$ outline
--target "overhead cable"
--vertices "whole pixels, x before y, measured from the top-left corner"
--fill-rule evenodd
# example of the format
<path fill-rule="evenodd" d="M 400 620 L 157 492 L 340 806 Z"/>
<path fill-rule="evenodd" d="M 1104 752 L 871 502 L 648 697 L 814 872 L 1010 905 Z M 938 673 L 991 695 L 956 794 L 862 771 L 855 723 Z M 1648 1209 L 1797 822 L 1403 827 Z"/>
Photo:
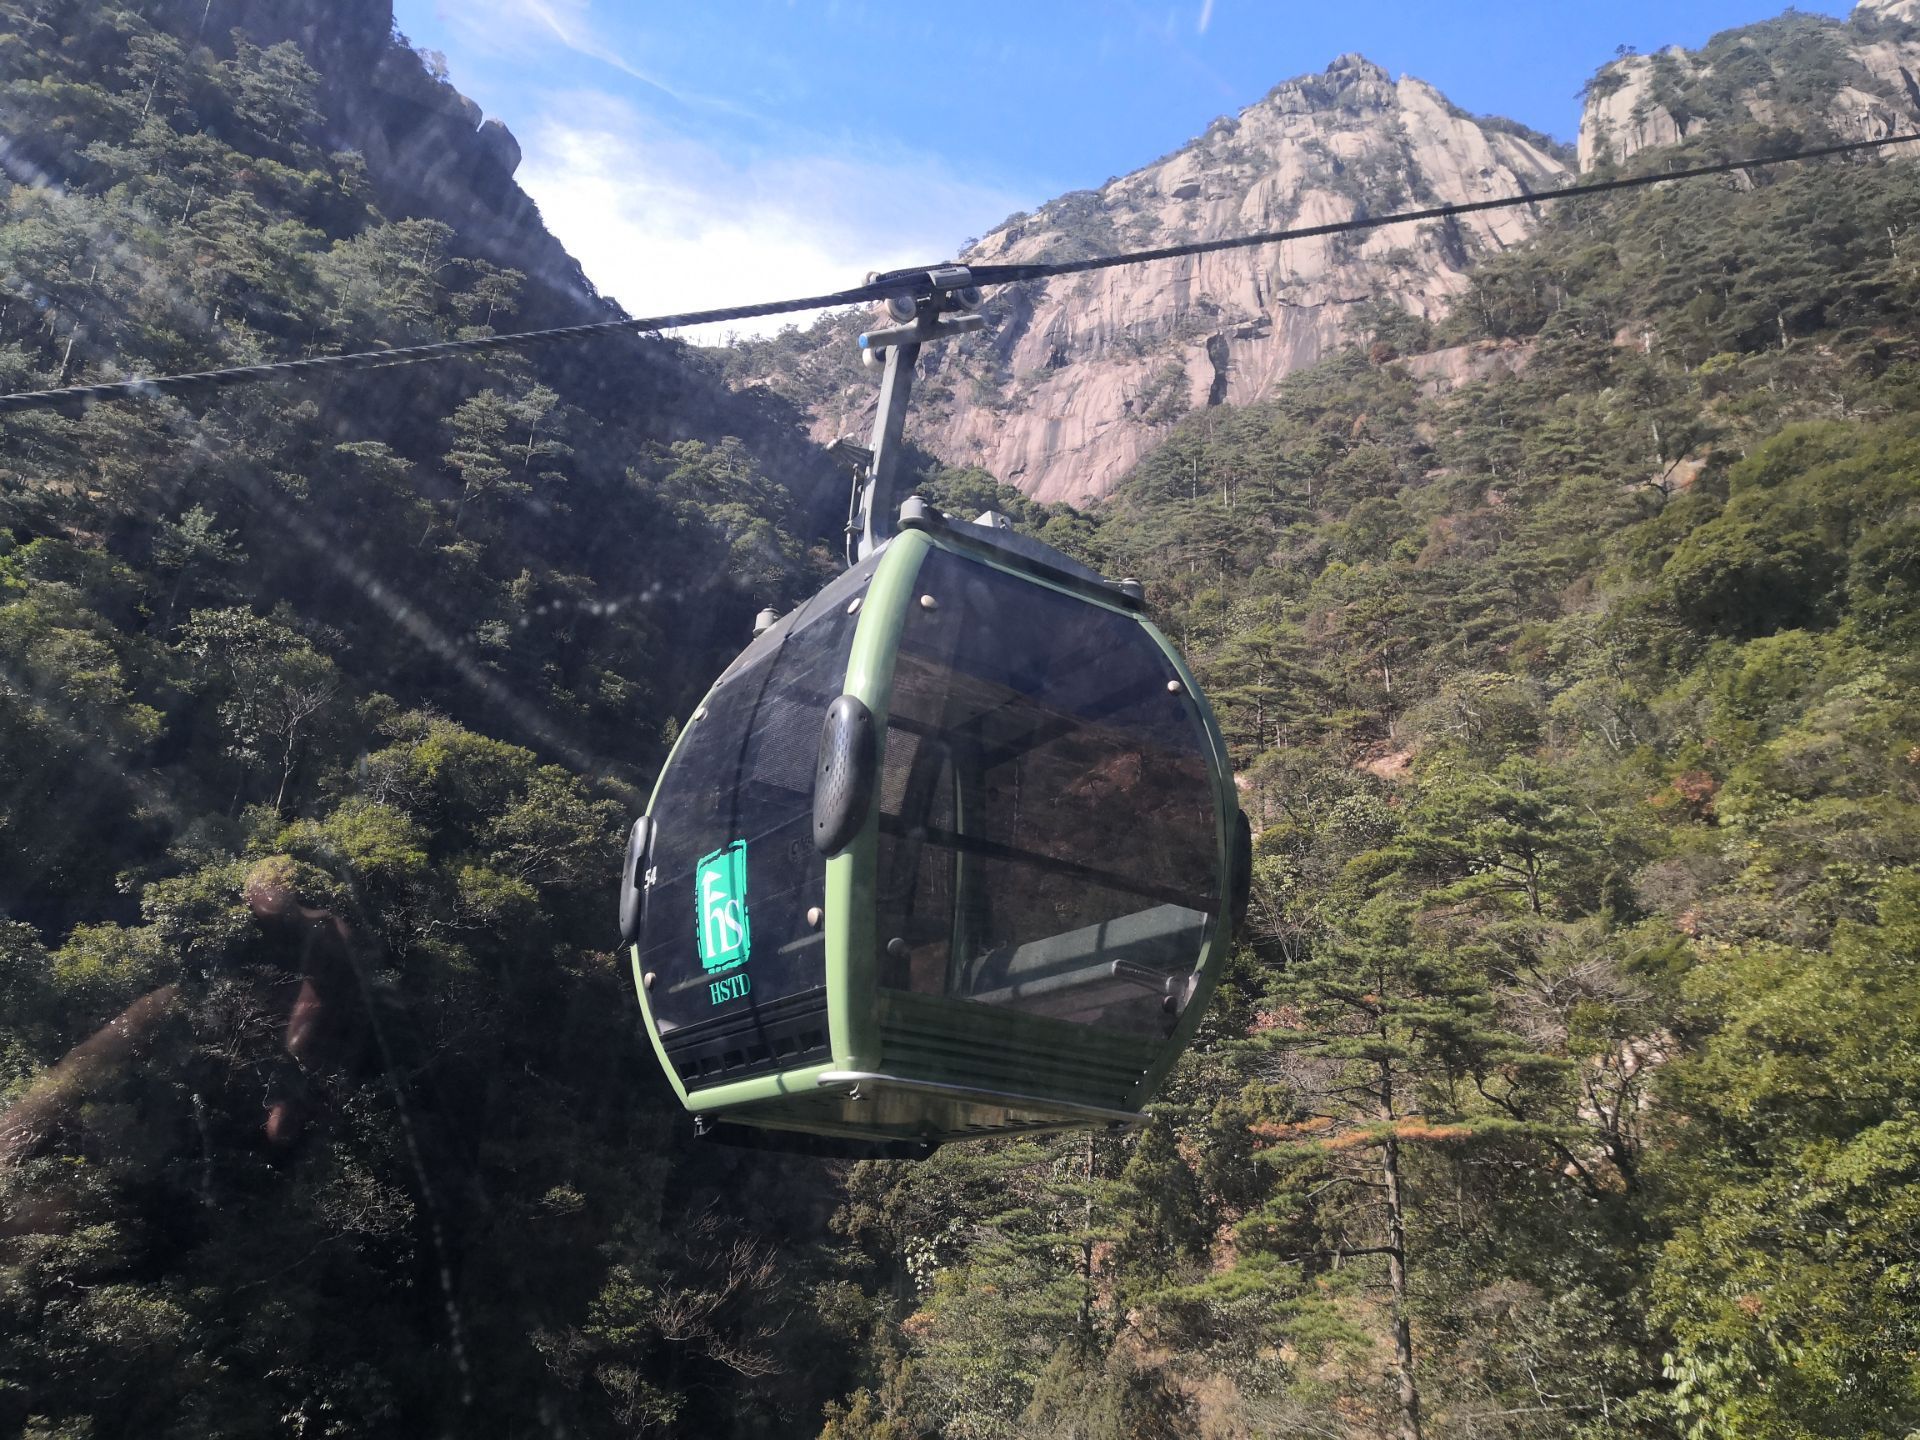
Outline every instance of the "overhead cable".
<path fill-rule="evenodd" d="M 0 415 L 47 409 L 79 409 L 96 402 L 180 395 L 286 377 L 389 368 L 504 350 L 516 350 L 619 333 L 642 333 L 860 305 L 915 294 L 925 288 L 929 273 L 951 268 L 963 274 L 970 285 L 988 286 L 1039 280 L 1149 262 L 1357 232 L 1593 196 L 1792 163 L 1874 151 L 1920 139 L 1916 132 L 1781 153 L 1387 214 L 1070 261 L 959 267 L 931 267 L 889 272 L 856 287 L 827 294 L 640 318 L 623 318 L 545 329 L 335 355 L 326 355 L 158 377 L 143 377 L 0 396 Z"/>
<path fill-rule="evenodd" d="M 1083 273 L 1120 266 L 1367 230 L 1584 197 L 1771 166 L 1869 151 L 1920 140 L 1920 132 L 1831 145 L 1792 153 L 1723 162 L 1475 201 L 1459 202 L 1381 216 L 1366 216 L 1314 226 L 1203 241 L 1076 261 L 1023 265 L 968 267 L 975 284 L 986 286 Z"/>

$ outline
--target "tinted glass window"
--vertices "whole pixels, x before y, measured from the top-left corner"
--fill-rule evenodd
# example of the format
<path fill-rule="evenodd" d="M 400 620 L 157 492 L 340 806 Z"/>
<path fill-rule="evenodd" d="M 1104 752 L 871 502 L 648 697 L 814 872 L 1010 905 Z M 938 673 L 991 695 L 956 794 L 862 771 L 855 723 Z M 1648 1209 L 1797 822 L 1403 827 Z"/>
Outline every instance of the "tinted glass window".
<path fill-rule="evenodd" d="M 1204 731 L 1190 696 L 1167 688 L 1178 673 L 1146 630 L 1130 618 L 945 552 L 934 552 L 924 564 L 917 588 L 936 603 L 911 609 L 901 647 L 887 730 L 878 880 L 884 980 L 890 985 L 1149 1034 L 1165 1029 L 1179 1012 L 1209 924 L 1219 909 L 1216 808 Z"/>
<path fill-rule="evenodd" d="M 706 718 L 695 721 L 663 779 L 651 811 L 657 829 L 650 862 L 655 880 L 648 893 L 640 943 L 642 969 L 658 976 L 648 998 L 663 1039 L 676 1029 L 729 1015 L 755 1011 L 824 984 L 824 930 L 807 924 L 805 911 L 823 901 L 824 862 L 811 841 L 813 774 L 825 708 L 841 693 L 855 622 L 839 604 L 786 637 L 774 651 L 731 672 L 708 698 Z"/>

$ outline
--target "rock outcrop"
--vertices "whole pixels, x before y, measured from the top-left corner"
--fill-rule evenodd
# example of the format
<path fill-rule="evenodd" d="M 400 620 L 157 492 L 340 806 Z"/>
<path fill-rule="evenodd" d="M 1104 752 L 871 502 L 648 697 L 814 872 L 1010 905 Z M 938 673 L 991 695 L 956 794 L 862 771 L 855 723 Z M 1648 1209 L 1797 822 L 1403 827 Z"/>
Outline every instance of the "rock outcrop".
<path fill-rule="evenodd" d="M 1583 173 L 1606 161 L 1624 162 L 1643 150 L 1676 144 L 1710 130 L 1750 127 L 1841 139 L 1877 138 L 1920 126 L 1920 0 L 1862 0 L 1849 21 L 1795 12 L 1716 36 L 1698 53 L 1674 47 L 1651 55 L 1627 55 L 1602 68 L 1588 86 L 1578 148 Z"/>
<path fill-rule="evenodd" d="M 1623 56 L 1601 69 L 1588 89 L 1577 155 L 1508 121 L 1467 116 L 1421 80 L 1393 77 L 1360 56 L 1341 57 L 1323 73 L 1291 80 L 1170 155 L 1094 190 L 1071 193 L 1001 224 L 961 258 L 978 263 L 1054 260 L 1322 223 L 1364 214 L 1555 187 L 1582 171 L 1717 130 L 1748 144 L 1876 137 L 1920 128 L 1920 0 L 1863 0 L 1848 21 L 1797 12 L 1715 36 L 1702 50 Z M 1249 403 L 1336 348 L 1392 331 L 1395 316 L 1438 320 L 1463 290 L 1476 257 L 1525 241 L 1540 217 L 1521 209 L 1110 270 L 1002 291 L 989 303 L 990 331 L 925 356 L 911 432 L 919 445 L 949 464 L 975 465 L 1043 500 L 1088 501 L 1109 492 L 1182 414 L 1212 405 Z M 795 344 L 728 363 L 736 383 L 769 386 L 808 408 L 818 440 L 864 430 L 871 417 L 873 378 L 848 368 L 860 316 L 829 319 Z M 1422 356 L 1422 381 L 1442 389 L 1485 367 L 1515 368 L 1526 354 Z"/>
<path fill-rule="evenodd" d="M 1642 150 L 1680 143 L 1687 135 L 1687 123 L 1654 99 L 1656 64 L 1660 59 L 1680 68 L 1692 64 L 1686 51 L 1677 46 L 1653 56 L 1627 56 L 1603 68 L 1588 87 L 1577 149 L 1579 166 L 1583 174 L 1605 159 L 1621 162 Z"/>
<path fill-rule="evenodd" d="M 1920 25 L 1920 0 L 1859 0 L 1855 13 L 1855 19 L 1877 19 L 1897 24 Z"/>
<path fill-rule="evenodd" d="M 513 176 L 520 162 L 519 141 L 395 32 L 392 0 L 208 0 L 155 9 L 179 29 L 180 38 L 219 44 L 236 29 L 260 47 L 291 40 L 319 74 L 326 149 L 360 154 L 370 192 L 385 217 L 431 219 L 451 227 L 455 254 L 518 271 L 524 276 L 509 327 L 517 330 L 556 327 L 621 317 L 621 307 L 598 292 Z M 844 517 L 847 479 L 833 460 L 799 440 L 800 411 L 777 396 L 737 393 L 710 366 L 691 361 L 679 342 L 638 336 L 536 352 L 539 375 L 575 409 L 595 423 L 626 424 L 644 414 L 649 437 L 659 441 L 740 439 L 765 471 L 796 497 L 814 534 L 834 534 Z M 422 394 L 457 383 L 450 370 L 422 366 L 386 391 L 381 403 L 432 411 Z"/>
<path fill-rule="evenodd" d="M 1519 244 L 1533 231 L 1538 216 L 1519 208 L 1442 224 L 1413 225 L 1161 262 L 1012 288 L 990 302 L 991 331 L 928 357 L 912 423 L 915 441 L 950 464 L 975 465 L 1043 500 L 1087 501 L 1108 492 L 1181 414 L 1195 408 L 1256 400 L 1283 377 L 1361 335 L 1360 317 L 1444 315 L 1477 255 Z M 1167 157 L 1094 190 L 1068 194 L 987 234 L 963 258 L 980 264 L 1051 260 L 1344 220 L 1355 216 L 1554 187 L 1568 180 L 1570 155 L 1518 125 L 1468 116 L 1423 81 L 1394 77 L 1360 56 L 1345 56 L 1322 73 L 1290 81 Z M 868 377 L 811 399 L 817 439 L 863 428 L 875 390 Z M 853 333 L 860 318 L 826 322 Z"/>
<path fill-rule="evenodd" d="M 463 251 L 528 275 L 517 323 L 528 327 L 619 313 L 590 285 L 579 265 L 545 226 L 531 198 L 512 180 L 521 158 L 516 137 L 405 46 L 394 44 L 393 0 L 211 0 L 199 33 L 221 36 L 238 27 L 260 45 L 291 39 L 320 73 L 331 148 L 363 154 L 378 203 L 387 214 L 439 218 L 460 233 Z"/>

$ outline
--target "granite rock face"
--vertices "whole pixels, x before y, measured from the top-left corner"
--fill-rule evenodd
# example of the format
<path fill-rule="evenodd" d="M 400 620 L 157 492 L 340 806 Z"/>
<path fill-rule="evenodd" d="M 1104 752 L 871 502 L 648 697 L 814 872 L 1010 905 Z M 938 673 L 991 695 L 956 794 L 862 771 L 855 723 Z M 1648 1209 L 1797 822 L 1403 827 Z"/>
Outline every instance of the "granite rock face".
<path fill-rule="evenodd" d="M 1857 19 L 1875 18 L 1899 24 L 1920 24 L 1920 0 L 1859 0 L 1855 13 Z"/>
<path fill-rule="evenodd" d="M 1167 421 L 1189 409 L 1250 402 L 1347 341 L 1353 308 L 1374 299 L 1431 319 L 1443 315 L 1477 253 L 1520 243 L 1537 223 L 1531 212 L 1519 210 L 1158 262 L 1037 285 L 993 336 L 988 403 L 965 406 L 936 427 L 921 426 L 922 441 L 951 463 L 975 463 L 1042 500 L 1082 501 L 1108 492 L 1158 439 Z M 1431 85 L 1393 77 L 1359 56 L 1345 56 L 1320 75 L 1290 82 L 1168 157 L 1084 197 L 1070 197 L 984 237 L 967 258 L 990 264 L 1058 257 L 1079 242 L 1091 249 L 1139 248 L 1344 220 L 1355 216 L 1554 187 L 1568 170 L 1545 146 L 1459 114 Z"/>
<path fill-rule="evenodd" d="M 1095 190 L 1070 193 L 1002 224 L 960 258 L 980 264 L 1057 260 L 1293 227 L 1560 186 L 1581 172 L 1719 129 L 1745 143 L 1815 143 L 1920 130 L 1920 0 L 1863 0 L 1849 20 L 1796 12 L 1717 36 L 1700 50 L 1624 56 L 1601 68 L 1588 88 L 1577 153 L 1504 120 L 1466 116 L 1424 81 L 1394 77 L 1357 54 L 1287 83 L 1171 154 Z M 1287 375 L 1371 334 L 1384 312 L 1440 319 L 1462 293 L 1478 257 L 1524 242 L 1541 219 L 1535 210 L 1516 210 L 1147 264 L 1001 290 L 989 303 L 990 331 L 925 355 L 910 433 L 917 444 L 949 464 L 977 466 L 1041 499 L 1085 502 L 1107 494 L 1187 411 L 1258 400 Z M 816 439 L 865 432 L 873 413 L 874 379 L 843 364 L 867 316 L 826 319 L 789 355 L 733 369 L 735 383 L 768 387 L 807 407 Z M 1424 383 L 1444 389 L 1487 367 L 1518 368 L 1523 352 L 1413 356 Z"/>
<path fill-rule="evenodd" d="M 1376 300 L 1414 315 L 1438 319 L 1463 288 L 1476 256 L 1523 242 L 1538 222 L 1534 211 L 1518 210 L 1152 263 L 1005 289 L 989 303 L 992 328 L 927 357 L 911 423 L 914 441 L 949 464 L 976 465 L 1042 500 L 1088 501 L 1107 493 L 1187 410 L 1256 400 L 1282 378 L 1351 341 L 1359 307 Z M 1571 156 L 1515 125 L 1467 116 L 1424 81 L 1395 77 L 1360 56 L 1349 54 L 1319 74 L 1292 80 L 1166 157 L 1092 191 L 1075 192 L 1000 225 L 961 257 L 981 264 L 1060 259 L 1346 220 L 1357 216 L 1551 188 L 1568 180 Z M 870 424 L 874 385 L 868 377 L 812 404 L 815 437 L 828 440 Z M 851 334 L 867 323 L 856 317 L 826 322 Z"/>

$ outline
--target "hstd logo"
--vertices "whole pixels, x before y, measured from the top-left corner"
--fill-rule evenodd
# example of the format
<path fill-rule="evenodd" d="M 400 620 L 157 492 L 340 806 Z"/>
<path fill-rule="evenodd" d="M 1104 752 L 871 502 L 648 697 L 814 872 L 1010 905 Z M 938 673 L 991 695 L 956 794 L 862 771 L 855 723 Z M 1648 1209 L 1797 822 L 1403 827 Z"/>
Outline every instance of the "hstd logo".
<path fill-rule="evenodd" d="M 696 921 L 699 955 L 704 971 L 712 973 L 730 970 L 746 963 L 750 953 L 750 928 L 746 896 L 747 864 L 745 840 L 739 840 L 702 858 L 696 866 Z"/>

